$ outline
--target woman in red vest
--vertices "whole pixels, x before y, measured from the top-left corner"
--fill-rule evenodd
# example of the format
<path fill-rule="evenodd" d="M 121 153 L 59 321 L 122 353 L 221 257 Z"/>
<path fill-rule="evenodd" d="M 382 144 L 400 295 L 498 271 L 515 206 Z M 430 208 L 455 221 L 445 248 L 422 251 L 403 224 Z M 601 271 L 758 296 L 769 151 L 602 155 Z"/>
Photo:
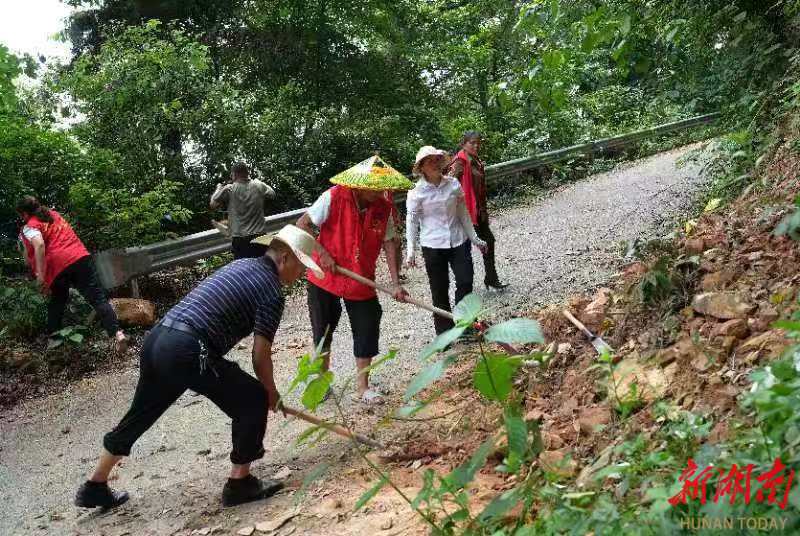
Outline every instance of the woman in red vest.
<path fill-rule="evenodd" d="M 69 224 L 59 213 L 44 206 L 33 196 L 26 196 L 17 205 L 16 209 L 24 223 L 20 237 L 26 249 L 27 262 L 40 285 L 43 293 L 51 295 L 48 305 L 47 330 L 50 335 L 61 329 L 64 312 L 70 297 L 69 290 L 74 286 L 95 310 L 103 327 L 110 337 L 114 338 L 115 346 L 118 351 L 124 351 L 127 347 L 128 339 L 119 327 L 116 315 L 97 279 L 89 253 Z"/>
<path fill-rule="evenodd" d="M 487 205 L 487 192 L 485 176 L 485 167 L 478 155 L 481 143 L 481 133 L 474 131 L 466 131 L 463 136 L 460 144 L 461 148 L 451 164 L 449 174 L 458 179 L 462 187 L 467 207 L 478 237 L 487 243 L 487 248 L 483 256 L 485 273 L 484 282 L 487 288 L 503 289 L 508 285 L 500 282 L 497 272 L 495 261 L 495 238 L 489 226 L 489 219 Z"/>
<path fill-rule="evenodd" d="M 330 350 L 333 334 L 340 319 L 343 300 L 350 321 L 353 337 L 353 350 L 358 371 L 357 388 L 360 401 L 370 404 L 382 403 L 382 395 L 369 388 L 368 369 L 372 360 L 379 352 L 380 324 L 382 309 L 374 289 L 335 272 L 336 264 L 372 280 L 375 280 L 376 266 L 381 250 L 385 250 L 389 273 L 395 288 L 394 298 L 402 302 L 407 294 L 399 280 L 396 258 L 399 254 L 396 245 L 392 205 L 384 195 L 385 190 L 363 189 L 339 184 L 325 191 L 298 221 L 297 226 L 313 235 L 318 228 L 318 243 L 323 247 L 314 253 L 314 260 L 326 272 L 323 279 L 308 271 L 308 303 L 315 347 L 324 339 L 322 347 L 325 371 L 330 367 Z"/>

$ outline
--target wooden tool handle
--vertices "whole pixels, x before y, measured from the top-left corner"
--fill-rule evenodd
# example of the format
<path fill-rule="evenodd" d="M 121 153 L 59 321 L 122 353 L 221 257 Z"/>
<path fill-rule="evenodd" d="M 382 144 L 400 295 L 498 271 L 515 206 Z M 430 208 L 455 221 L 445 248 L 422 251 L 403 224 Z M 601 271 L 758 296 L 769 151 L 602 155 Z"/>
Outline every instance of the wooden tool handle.
<path fill-rule="evenodd" d="M 336 265 L 336 271 L 352 279 L 389 295 L 394 295 L 394 291 L 371 280 L 361 275 Z M 405 300 L 406 302 L 451 320 L 455 320 L 453 314 L 440 308 L 428 304 L 415 299 L 409 296 Z"/>
<path fill-rule="evenodd" d="M 587 337 L 591 340 L 595 337 L 593 333 L 589 330 L 576 318 L 567 310 L 563 310 L 562 314 L 573 324 Z"/>
<path fill-rule="evenodd" d="M 376 289 L 390 295 L 394 295 L 394 291 L 358 274 L 336 265 L 336 271 L 361 283 Z M 447 318 L 455 322 L 455 318 L 453 314 L 440 308 L 428 304 L 415 299 L 409 296 L 404 301 L 411 304 L 440 316 Z M 517 349 L 510 345 L 505 343 L 499 343 L 505 350 L 512 355 L 520 355 L 521 353 Z M 477 323 L 475 328 L 483 332 L 488 326 L 480 327 Z"/>
<path fill-rule="evenodd" d="M 339 435 L 353 439 L 368 446 L 381 449 L 385 448 L 383 444 L 368 437 L 361 434 L 351 432 L 345 427 L 335 423 L 331 423 L 315 416 L 290 407 L 281 406 L 280 410 L 286 414 L 291 415 L 305 421 L 327 429 Z"/>

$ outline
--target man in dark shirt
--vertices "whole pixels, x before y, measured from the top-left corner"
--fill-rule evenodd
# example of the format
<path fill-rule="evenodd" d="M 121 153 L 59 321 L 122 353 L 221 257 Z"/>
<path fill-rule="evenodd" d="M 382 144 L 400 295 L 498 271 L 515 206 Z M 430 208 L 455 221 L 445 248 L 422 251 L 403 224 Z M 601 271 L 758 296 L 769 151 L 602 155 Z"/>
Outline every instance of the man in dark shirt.
<path fill-rule="evenodd" d="M 263 442 L 268 411 L 277 411 L 279 396 L 273 377 L 271 346 L 283 312 L 284 302 L 281 285 L 288 286 L 298 279 L 307 267 L 320 277 L 325 275 L 311 258 L 315 242 L 314 237 L 289 224 L 276 235 L 257 238 L 259 242 L 270 247 L 263 257 L 237 260 L 210 276 L 169 311 L 161 321 L 145 338 L 140 352 L 140 376 L 130 409 L 115 428 L 104 437 L 104 449 L 93 475 L 79 489 L 74 503 L 81 507 L 115 507 L 127 501 L 129 494 L 111 490 L 107 484 L 109 474 L 122 457 L 129 455 L 133 445 L 186 390 L 190 389 L 207 397 L 232 419 L 232 470 L 223 490 L 223 505 L 230 506 L 271 496 L 283 486 L 278 482 L 262 482 L 249 473 L 250 463 L 264 456 Z M 238 365 L 222 357 L 249 333 L 254 333 L 252 360 L 257 379 L 241 370 Z"/>

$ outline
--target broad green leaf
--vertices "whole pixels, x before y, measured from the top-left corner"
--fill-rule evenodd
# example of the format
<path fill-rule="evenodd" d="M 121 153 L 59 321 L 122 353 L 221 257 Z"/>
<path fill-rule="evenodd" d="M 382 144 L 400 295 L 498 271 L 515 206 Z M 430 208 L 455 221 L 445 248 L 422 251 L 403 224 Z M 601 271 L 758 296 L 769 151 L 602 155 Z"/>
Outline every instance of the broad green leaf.
<path fill-rule="evenodd" d="M 482 304 L 480 297 L 475 293 L 470 293 L 461 300 L 453 309 L 453 315 L 458 323 L 470 325 L 476 320 L 480 313 Z"/>
<path fill-rule="evenodd" d="M 507 434 L 508 444 L 508 452 L 506 465 L 509 472 L 514 473 L 518 471 L 520 465 L 525 459 L 528 452 L 528 431 L 526 423 L 516 410 L 510 407 L 506 407 L 504 413 L 504 420 Z"/>
<path fill-rule="evenodd" d="M 446 369 L 449 366 L 454 362 L 455 358 L 451 355 L 438 361 L 433 362 L 420 372 L 414 378 L 408 386 L 404 395 L 404 400 L 407 402 L 418 393 L 426 388 L 440 377 Z"/>
<path fill-rule="evenodd" d="M 493 326 L 486 331 L 484 335 L 487 341 L 511 344 L 517 343 L 522 344 L 536 343 L 540 344 L 545 342 L 539 323 L 534 320 L 526 318 L 515 318 Z"/>
<path fill-rule="evenodd" d="M 480 522 L 486 522 L 501 517 L 518 504 L 521 499 L 521 492 L 519 488 L 513 488 L 502 493 L 494 498 L 477 517 Z"/>
<path fill-rule="evenodd" d="M 771 327 L 777 329 L 781 329 L 789 331 L 800 331 L 800 321 L 780 320 L 781 321 L 776 321 L 771 324 Z"/>
<path fill-rule="evenodd" d="M 494 438 L 490 437 L 477 449 L 471 458 L 460 465 L 451 472 L 444 480 L 451 486 L 458 490 L 463 488 L 472 481 L 476 472 L 485 465 L 488 456 L 494 446 Z"/>
<path fill-rule="evenodd" d="M 385 363 L 393 359 L 397 356 L 397 349 L 393 348 L 385 355 L 377 359 L 373 360 L 369 367 L 362 370 L 366 372 L 371 372 Z"/>
<path fill-rule="evenodd" d="M 382 477 L 373 487 L 368 490 L 359 498 L 354 507 L 354 512 L 359 510 L 368 503 L 371 499 L 375 497 L 380 490 L 388 483 L 388 478 Z"/>
<path fill-rule="evenodd" d="M 314 444 L 323 438 L 327 435 L 329 431 L 327 428 L 320 426 L 313 426 L 308 428 L 303 432 L 298 437 L 295 441 L 296 445 L 301 445 L 305 443 L 310 444 Z"/>
<path fill-rule="evenodd" d="M 56 348 L 62 345 L 64 341 L 62 340 L 64 339 L 54 339 L 52 338 L 48 340 L 47 349 L 47 350 L 51 350 Z"/>
<path fill-rule="evenodd" d="M 84 337 L 82 334 L 78 333 L 73 333 L 67 338 L 74 343 L 79 344 L 84 341 Z"/>
<path fill-rule="evenodd" d="M 314 411 L 321 403 L 333 380 L 333 373 L 328 370 L 307 384 L 301 399 L 303 406 L 310 410 Z"/>
<path fill-rule="evenodd" d="M 517 357 L 511 357 L 501 354 L 486 353 L 485 357 L 478 360 L 473 376 L 473 385 L 484 397 L 490 400 L 501 401 L 505 400 L 511 392 L 513 377 L 521 363 L 521 359 Z"/>
<path fill-rule="evenodd" d="M 446 349 L 450 344 L 454 342 L 463 334 L 466 329 L 464 326 L 457 326 L 437 336 L 436 338 L 423 348 L 419 356 L 419 361 L 425 361 L 433 355 Z"/>

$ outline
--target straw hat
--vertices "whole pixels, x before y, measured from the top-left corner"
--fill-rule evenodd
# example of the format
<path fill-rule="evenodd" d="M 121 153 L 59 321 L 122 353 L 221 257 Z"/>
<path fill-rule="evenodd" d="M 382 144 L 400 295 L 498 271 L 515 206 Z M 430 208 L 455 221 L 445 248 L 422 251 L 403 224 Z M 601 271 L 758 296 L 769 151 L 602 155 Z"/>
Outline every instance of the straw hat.
<path fill-rule="evenodd" d="M 375 155 L 340 173 L 330 179 L 331 183 L 344 186 L 349 188 L 382 191 L 380 190 L 409 190 L 414 186 L 411 181 L 376 155 Z"/>
<path fill-rule="evenodd" d="M 318 278 L 324 278 L 324 273 L 322 270 L 312 258 L 312 254 L 317 244 L 313 236 L 294 225 L 288 224 L 276 233 L 272 234 L 263 235 L 252 240 L 251 243 L 266 245 L 270 245 L 273 240 L 277 240 L 287 245 L 292 251 L 299 261 L 313 272 Z"/>
<path fill-rule="evenodd" d="M 415 162 L 413 167 L 413 171 L 416 175 L 419 171 L 422 161 L 429 157 L 434 156 L 439 156 L 443 157 L 447 155 L 446 151 L 438 149 L 432 146 L 422 146 L 418 151 L 416 155 Z"/>

